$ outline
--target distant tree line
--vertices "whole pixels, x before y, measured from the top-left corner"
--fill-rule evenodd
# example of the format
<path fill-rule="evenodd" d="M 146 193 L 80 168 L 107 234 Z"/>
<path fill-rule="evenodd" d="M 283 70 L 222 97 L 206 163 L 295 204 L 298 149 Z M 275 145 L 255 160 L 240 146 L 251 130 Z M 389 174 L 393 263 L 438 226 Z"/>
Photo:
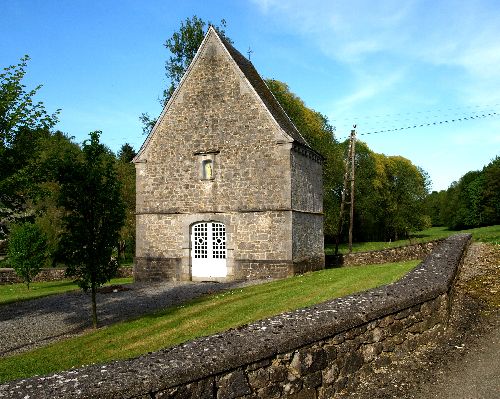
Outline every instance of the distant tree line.
<path fill-rule="evenodd" d="M 457 182 L 452 183 L 447 190 L 433 191 L 426 199 L 426 210 L 430 216 L 433 226 L 446 226 L 453 230 L 465 229 L 491 225 L 500 224 L 500 157 L 496 156 L 493 160 L 480 171 L 471 171 L 467 173 Z"/>

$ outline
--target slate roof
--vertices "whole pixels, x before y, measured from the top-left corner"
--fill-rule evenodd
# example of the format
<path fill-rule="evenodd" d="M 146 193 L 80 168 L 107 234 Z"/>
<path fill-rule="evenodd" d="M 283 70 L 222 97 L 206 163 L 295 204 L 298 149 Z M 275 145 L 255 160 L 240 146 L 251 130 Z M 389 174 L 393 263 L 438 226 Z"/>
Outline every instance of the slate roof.
<path fill-rule="evenodd" d="M 310 147 L 306 140 L 302 136 L 281 106 L 264 81 L 256 70 L 252 63 L 229 43 L 226 39 L 222 37 L 212 28 L 228 51 L 233 59 L 257 93 L 280 127 L 295 141 L 305 146 Z"/>

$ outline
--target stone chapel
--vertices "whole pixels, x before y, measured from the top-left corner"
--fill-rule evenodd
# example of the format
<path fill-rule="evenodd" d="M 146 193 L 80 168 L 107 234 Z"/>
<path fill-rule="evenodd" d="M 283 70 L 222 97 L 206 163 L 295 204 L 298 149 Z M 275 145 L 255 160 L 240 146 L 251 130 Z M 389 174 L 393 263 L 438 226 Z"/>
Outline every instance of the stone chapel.
<path fill-rule="evenodd" d="M 322 174 L 322 157 L 310 147 L 286 114 L 255 69 L 252 63 L 210 27 L 190 66 L 134 160 L 136 172 L 136 255 L 134 271 L 136 281 L 172 280 L 223 281 L 265 278 L 279 278 L 324 268 Z"/>

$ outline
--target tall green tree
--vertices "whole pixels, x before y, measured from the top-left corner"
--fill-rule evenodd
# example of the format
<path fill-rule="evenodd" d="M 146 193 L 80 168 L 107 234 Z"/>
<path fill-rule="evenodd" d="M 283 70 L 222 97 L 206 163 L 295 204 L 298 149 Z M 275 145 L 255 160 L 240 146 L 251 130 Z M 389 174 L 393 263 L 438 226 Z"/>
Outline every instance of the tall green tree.
<path fill-rule="evenodd" d="M 67 159 L 66 167 L 61 171 L 60 182 L 61 186 L 59 198 L 59 204 L 67 211 L 63 219 L 65 230 L 61 238 L 60 245 L 61 254 L 67 265 L 67 275 L 75 278 L 78 285 L 85 291 L 90 290 L 92 301 L 92 321 L 95 329 L 97 325 L 96 296 L 97 288 L 114 277 L 119 264 L 112 258 L 112 254 L 118 243 L 120 230 L 123 225 L 125 216 L 120 184 L 115 167 L 115 159 L 113 155 L 99 140 L 101 131 L 90 132 L 90 140 L 83 142 L 82 156 L 76 159 Z"/>
<path fill-rule="evenodd" d="M 62 132 L 57 131 L 40 141 L 37 153 L 28 163 L 24 169 L 30 183 L 30 188 L 27 192 L 30 212 L 33 216 L 35 224 L 39 227 L 47 239 L 47 266 L 56 266 L 61 261 L 57 258 L 61 236 L 64 231 L 63 217 L 65 212 L 58 202 L 60 191 L 59 175 L 64 174 L 68 159 L 78 159 L 81 155 L 81 148 Z"/>
<path fill-rule="evenodd" d="M 400 156 L 390 156 L 384 158 L 385 164 L 385 194 L 384 198 L 386 225 L 386 232 L 390 239 L 397 240 L 402 237 L 408 237 L 410 232 L 429 227 L 430 221 L 424 214 L 424 200 L 428 192 L 428 183 L 424 173 L 407 159 Z"/>
<path fill-rule="evenodd" d="M 126 163 L 130 163 L 136 155 L 136 151 L 133 148 L 129 143 L 124 143 L 121 147 L 117 154 L 117 157 L 119 161 Z"/>
<path fill-rule="evenodd" d="M 496 156 L 483 170 L 484 180 L 483 203 L 483 214 L 485 222 L 492 225 L 496 224 L 500 224 L 500 156 Z"/>
<path fill-rule="evenodd" d="M 57 122 L 57 116 L 61 110 L 57 110 L 54 114 L 48 114 L 42 101 L 35 102 L 34 97 L 42 85 L 38 85 L 33 89 L 27 91 L 25 86 L 22 81 L 26 73 L 27 64 L 30 59 L 29 55 L 24 55 L 17 65 L 13 65 L 6 67 L 0 75 L 0 152 L 10 146 L 19 133 L 21 128 L 40 129 L 40 128 L 51 129 Z"/>
<path fill-rule="evenodd" d="M 135 166 L 131 162 L 136 154 L 135 150 L 128 143 L 124 143 L 118 153 L 118 157 L 116 165 L 118 177 L 121 183 L 121 192 L 125 208 L 125 221 L 123 226 L 120 231 L 120 236 L 118 250 L 119 260 L 132 260 L 135 250 L 135 236 L 136 218 L 135 213 L 136 207 L 136 196 L 135 185 L 136 181 Z"/>
<path fill-rule="evenodd" d="M 439 194 L 443 199 L 440 205 L 440 217 L 444 224 L 453 230 L 457 229 L 472 228 L 482 226 L 492 225 L 500 223 L 500 157 L 497 156 L 487 165 L 482 170 L 474 171 L 470 171 L 463 175 L 458 182 L 454 182 L 448 189 Z"/>
<path fill-rule="evenodd" d="M 168 87 L 164 90 L 160 103 L 164 106 L 168 101 L 177 87 L 190 64 L 203 40 L 209 26 L 213 26 L 217 30 L 219 34 L 231 43 L 231 41 L 225 34 L 226 22 L 223 18 L 220 22 L 220 25 L 215 25 L 210 22 L 207 23 L 195 15 L 181 22 L 179 30 L 173 33 L 171 37 L 167 39 L 164 45 L 171 54 L 165 64 L 165 74 L 169 83 Z M 154 126 L 156 122 L 156 118 L 152 117 L 147 113 L 142 113 L 140 119 L 143 124 L 143 133 L 148 134 Z"/>
<path fill-rule="evenodd" d="M 370 150 L 367 144 L 361 141 L 357 141 L 355 147 L 356 151 L 355 162 L 355 187 L 354 218 L 353 237 L 354 241 L 365 241 L 380 240 L 383 235 L 384 227 L 382 214 L 379 210 L 381 196 L 379 180 L 377 173 L 380 173 L 380 166 L 377 162 L 377 154 Z M 342 145 L 346 154 L 348 150 L 349 142 L 347 139 Z M 347 240 L 346 234 L 348 230 L 346 225 L 343 231 L 345 232 L 343 239 Z M 348 219 L 346 216 L 344 223 L 348 224 Z"/>
<path fill-rule="evenodd" d="M 27 192 L 30 188 L 31 182 L 25 168 L 28 163 L 36 156 L 40 141 L 50 136 L 50 130 L 57 122 L 57 116 L 60 110 L 49 115 L 42 101 L 36 102 L 35 97 L 38 91 L 43 86 L 39 85 L 32 89 L 27 89 L 23 83 L 29 58 L 27 55 L 21 58 L 19 64 L 6 67 L 0 75 L 0 238 L 7 233 L 9 224 L 19 223 L 33 216 L 29 208 Z"/>

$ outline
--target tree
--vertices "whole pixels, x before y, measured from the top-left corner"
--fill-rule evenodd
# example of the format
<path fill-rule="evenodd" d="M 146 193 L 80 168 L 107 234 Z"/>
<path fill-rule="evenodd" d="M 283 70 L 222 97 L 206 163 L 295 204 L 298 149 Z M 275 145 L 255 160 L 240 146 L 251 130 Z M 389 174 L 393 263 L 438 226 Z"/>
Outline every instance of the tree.
<path fill-rule="evenodd" d="M 500 222 L 500 156 L 496 156 L 483 170 L 484 180 L 483 203 L 483 212 L 485 223 L 490 225 L 499 224 Z"/>
<path fill-rule="evenodd" d="M 207 23 L 195 15 L 182 22 L 179 31 L 173 33 L 171 37 L 167 39 L 164 45 L 169 51 L 171 55 L 165 64 L 165 75 L 170 82 L 168 87 L 163 92 L 163 96 L 160 102 L 163 106 L 167 103 L 181 80 L 185 72 L 189 66 L 202 42 L 207 30 L 207 26 L 214 26 L 218 33 L 228 41 L 232 43 L 225 33 L 226 21 L 222 19 L 219 26 L 214 25 L 209 22 Z M 148 134 L 156 123 L 156 119 L 151 117 L 147 112 L 140 115 L 140 119 L 143 124 L 143 133 Z"/>
<path fill-rule="evenodd" d="M 454 182 L 449 186 L 447 190 L 443 190 L 438 193 L 434 192 L 426 198 L 427 207 L 431 209 L 431 213 L 434 226 L 437 222 L 453 230 L 500 224 L 500 157 L 496 156 L 493 160 L 480 171 L 470 171 L 463 175 L 458 182 Z"/>
<path fill-rule="evenodd" d="M 335 138 L 334 129 L 329 122 L 326 116 L 307 107 L 304 103 L 298 96 L 291 92 L 287 84 L 274 79 L 267 79 L 266 84 L 292 121 L 302 135 L 315 151 L 324 156 L 325 160 L 323 167 L 323 192 L 325 219 L 324 226 L 325 235 L 331 236 L 335 233 L 339 215 L 340 197 L 340 192 L 342 185 L 343 168 L 342 161 L 342 149 Z"/>
<path fill-rule="evenodd" d="M 136 153 L 130 145 L 124 144 L 118 154 L 118 160 L 116 164 L 117 172 L 118 177 L 121 183 L 121 191 L 122 197 L 125 207 L 125 221 L 123 226 L 120 231 L 120 236 L 118 250 L 119 259 L 122 260 L 133 258 L 135 249 L 135 235 L 136 217 L 135 213 L 136 199 L 135 182 L 136 184 L 135 166 L 131 162 Z"/>
<path fill-rule="evenodd" d="M 30 160 L 24 168 L 28 179 L 30 188 L 27 192 L 29 208 L 35 219 L 35 223 L 42 231 L 47 239 L 47 266 L 54 266 L 61 261 L 57 257 L 61 236 L 64 231 L 63 218 L 65 211 L 58 203 L 60 192 L 59 176 L 64 173 L 64 169 L 67 165 L 66 159 L 78 159 L 81 155 L 81 148 L 62 132 L 57 131 L 48 137 L 41 140 L 39 144 L 37 154 Z"/>
<path fill-rule="evenodd" d="M 381 186 L 380 173 L 383 165 L 378 162 L 377 154 L 370 150 L 367 144 L 359 140 L 356 143 L 355 150 L 355 191 L 353 239 L 356 241 L 370 241 L 384 239 L 385 224 L 384 211 L 380 208 L 381 196 Z M 345 153 L 350 143 L 347 139 L 343 144 Z M 345 218 L 347 224 L 348 218 Z M 347 228 L 343 231 L 347 232 Z M 347 239 L 346 235 L 343 239 Z"/>
<path fill-rule="evenodd" d="M 28 216 L 32 216 L 28 207 L 27 192 L 30 188 L 31 183 L 25 169 L 28 162 L 37 154 L 39 141 L 50 135 L 50 130 L 57 122 L 57 116 L 60 110 L 50 115 L 46 110 L 43 102 L 35 102 L 34 97 L 42 86 L 40 85 L 28 91 L 22 82 L 26 73 L 27 64 L 30 58 L 26 54 L 17 65 L 12 65 L 3 69 L 3 73 L 0 73 L 0 235 L 6 234 L 9 224 L 19 223 Z"/>
<path fill-rule="evenodd" d="M 67 212 L 63 219 L 65 230 L 61 237 L 60 246 L 61 254 L 67 265 L 67 275 L 74 277 L 78 285 L 85 291 L 91 290 L 92 306 L 92 319 L 94 328 L 97 328 L 96 295 L 97 288 L 115 276 L 118 264 L 112 257 L 112 253 L 118 242 L 120 230 L 124 222 L 124 207 L 120 189 L 120 184 L 115 167 L 115 159 L 111 152 L 99 142 L 100 131 L 90 132 L 90 141 L 83 142 L 82 156 L 76 159 L 66 159 L 66 166 L 62 171 L 60 178 L 60 187 L 59 203 Z"/>
<path fill-rule="evenodd" d="M 434 191 L 425 198 L 424 202 L 426 210 L 426 213 L 430 216 L 431 220 L 432 226 L 444 226 L 445 224 L 442 215 L 442 206 L 446 193 L 445 189 L 440 191 Z"/>
<path fill-rule="evenodd" d="M 133 160 L 137 153 L 129 143 L 124 143 L 121 147 L 117 154 L 118 159 L 122 162 L 129 163 Z"/>
<path fill-rule="evenodd" d="M 23 280 L 26 284 L 28 289 L 32 280 L 39 272 L 45 262 L 46 256 L 46 241 L 45 237 L 37 225 L 29 223 L 24 223 L 13 228 L 9 238 L 8 253 L 9 262 L 17 273 Z"/>
<path fill-rule="evenodd" d="M 34 97 L 38 91 L 42 86 L 38 84 L 34 89 L 27 91 L 22 81 L 26 73 L 26 67 L 30 57 L 25 54 L 21 59 L 19 64 L 4 68 L 4 72 L 0 74 L 0 152 L 10 146 L 19 132 L 20 127 L 27 127 L 31 129 L 37 129 L 41 128 L 50 129 L 57 123 L 57 116 L 61 110 L 58 110 L 52 114 L 48 114 L 42 101 L 34 103 Z"/>
<path fill-rule="evenodd" d="M 428 184 L 426 180 L 426 174 L 407 159 L 400 156 L 387 157 L 386 166 L 387 176 L 389 181 L 388 192 L 391 198 L 390 207 L 393 212 L 389 214 L 389 221 L 388 225 L 392 231 L 390 233 L 393 238 L 397 241 L 401 237 L 408 237 L 410 232 L 429 227 L 427 218 L 424 218 L 424 202 L 425 197 L 428 193 Z"/>
<path fill-rule="evenodd" d="M 9 224 L 20 224 L 33 218 L 33 209 L 31 209 L 31 196 L 35 187 L 35 184 L 30 173 L 29 166 L 32 161 L 37 158 L 40 144 L 43 140 L 50 136 L 51 133 L 45 128 L 33 129 L 22 126 L 18 130 L 9 147 L 3 149 L 3 157 L 0 157 L 0 224 L 6 232 Z"/>

